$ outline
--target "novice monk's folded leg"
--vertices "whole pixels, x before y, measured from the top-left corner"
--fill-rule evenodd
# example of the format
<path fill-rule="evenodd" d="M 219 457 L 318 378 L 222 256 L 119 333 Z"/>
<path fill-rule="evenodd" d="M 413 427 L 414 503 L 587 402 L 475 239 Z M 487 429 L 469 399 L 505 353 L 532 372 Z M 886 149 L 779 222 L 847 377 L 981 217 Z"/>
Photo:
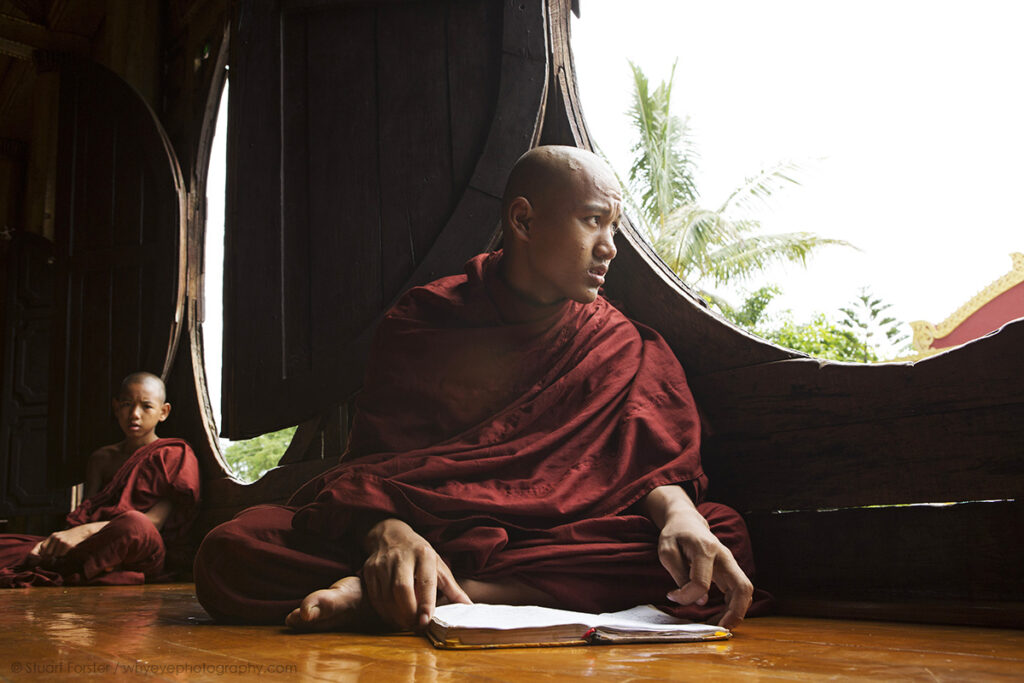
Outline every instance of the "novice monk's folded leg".
<path fill-rule="evenodd" d="M 165 547 L 159 531 L 144 513 L 132 509 L 113 518 L 100 530 L 72 549 L 58 567 L 69 585 L 116 585 L 139 584 L 159 578 L 164 566 Z"/>
<path fill-rule="evenodd" d="M 197 554 L 194 567 L 197 597 L 202 606 L 218 621 L 240 623 L 283 624 L 287 615 L 300 606 L 305 598 L 314 592 L 333 586 L 345 577 L 353 577 L 361 565 L 360 559 L 351 551 L 329 541 L 292 528 L 293 508 L 276 505 L 261 505 L 243 511 L 232 520 L 213 529 L 204 539 Z M 354 588 L 349 581 L 340 592 L 330 593 L 329 598 L 341 598 Z"/>

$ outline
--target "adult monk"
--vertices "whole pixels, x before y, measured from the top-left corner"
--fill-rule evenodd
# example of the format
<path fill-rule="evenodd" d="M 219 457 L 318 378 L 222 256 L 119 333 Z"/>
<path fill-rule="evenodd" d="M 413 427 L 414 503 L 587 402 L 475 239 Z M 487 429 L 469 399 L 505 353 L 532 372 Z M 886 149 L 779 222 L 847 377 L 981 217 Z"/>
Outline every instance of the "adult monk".
<path fill-rule="evenodd" d="M 364 630 L 381 626 L 402 629 L 424 627 L 439 601 L 533 604 L 596 612 L 670 600 L 679 615 L 735 627 L 752 604 L 752 559 L 746 530 L 738 514 L 725 506 L 701 503 L 707 482 L 700 465 L 698 414 L 678 360 L 657 333 L 624 317 L 598 294 L 613 259 L 622 206 L 621 191 L 613 173 L 596 155 L 571 147 L 540 147 L 525 154 L 511 171 L 503 201 L 504 250 L 471 259 L 464 273 L 409 290 L 380 323 L 346 453 L 338 465 L 297 491 L 287 506 L 256 506 L 210 532 L 195 561 L 197 597 L 210 614 L 223 621 L 287 624 L 299 630 Z"/>
<path fill-rule="evenodd" d="M 139 371 L 125 378 L 113 402 L 114 412 L 125 439 L 92 452 L 87 464 L 84 501 L 66 517 L 68 528 L 45 537 L 13 534 L 0 534 L 0 587 L 23 587 L 32 585 L 135 584 L 166 578 L 167 557 L 188 555 L 186 533 L 199 508 L 199 469 L 191 447 L 183 440 L 158 438 L 155 427 L 171 413 L 164 384 L 158 376 Z"/>

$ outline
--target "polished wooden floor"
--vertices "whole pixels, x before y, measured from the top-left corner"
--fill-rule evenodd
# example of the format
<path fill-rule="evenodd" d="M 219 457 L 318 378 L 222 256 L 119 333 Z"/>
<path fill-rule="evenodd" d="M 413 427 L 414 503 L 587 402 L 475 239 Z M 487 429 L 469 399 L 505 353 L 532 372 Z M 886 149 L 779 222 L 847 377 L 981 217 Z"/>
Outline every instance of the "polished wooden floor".
<path fill-rule="evenodd" d="M 282 680 L 381 681 L 512 681 L 817 680 L 828 678 L 890 680 L 1024 680 L 1024 631 L 779 617 L 749 619 L 730 642 L 697 644 L 606 646 L 479 651 L 436 651 L 422 638 L 411 635 L 376 637 L 341 634 L 290 634 L 282 628 L 213 625 L 196 601 L 191 583 L 147 586 L 0 590 L 0 680 L 47 680 L 98 676 L 108 680 L 138 679 L 209 681 L 241 680 L 261 675 Z"/>

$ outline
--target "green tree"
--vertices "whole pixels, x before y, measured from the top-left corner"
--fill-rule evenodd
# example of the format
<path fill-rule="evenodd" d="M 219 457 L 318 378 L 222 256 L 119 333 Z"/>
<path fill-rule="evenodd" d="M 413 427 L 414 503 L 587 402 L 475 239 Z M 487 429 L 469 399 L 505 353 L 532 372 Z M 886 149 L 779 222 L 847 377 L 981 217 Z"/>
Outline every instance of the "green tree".
<path fill-rule="evenodd" d="M 261 435 L 251 439 L 233 442 L 224 452 L 224 456 L 233 474 L 242 481 L 248 483 L 256 481 L 268 471 L 277 465 L 288 446 L 297 427 L 291 427 L 275 432 Z"/>
<path fill-rule="evenodd" d="M 825 314 L 819 313 L 809 322 L 801 324 L 790 320 L 783 321 L 781 325 L 771 330 L 763 331 L 762 336 L 781 346 L 807 353 L 813 357 L 843 361 L 862 361 L 863 350 L 856 336 L 850 331 L 828 320 Z M 878 359 L 871 351 L 869 361 L 874 361 Z"/>
<path fill-rule="evenodd" d="M 774 298 L 781 293 L 781 289 L 775 285 L 766 285 L 747 295 L 743 303 L 737 307 L 733 307 L 724 301 L 719 301 L 719 306 L 725 317 L 740 326 L 752 331 L 757 331 L 766 319 L 766 310 Z"/>
<path fill-rule="evenodd" d="M 637 65 L 630 61 L 634 79 L 633 101 L 629 114 L 636 136 L 633 152 L 633 163 L 629 173 L 628 194 L 655 250 L 683 280 L 698 288 L 715 303 L 720 303 L 705 287 L 709 284 L 718 285 L 737 280 L 743 280 L 777 262 L 798 262 L 805 266 L 809 255 L 821 247 L 828 245 L 852 246 L 844 241 L 825 238 L 806 232 L 760 234 L 761 224 L 753 215 L 755 209 L 782 187 L 799 183 L 793 176 L 797 166 L 783 162 L 748 178 L 717 207 L 707 208 L 701 205 L 694 178 L 697 156 L 686 119 L 679 119 L 670 112 L 671 94 L 675 71 L 674 63 L 669 79 L 651 90 L 647 77 Z"/>
<path fill-rule="evenodd" d="M 840 308 L 845 317 L 839 322 L 850 330 L 857 339 L 860 350 L 859 360 L 866 363 L 878 359 L 877 353 L 882 343 L 882 338 L 892 348 L 901 349 L 909 337 L 902 329 L 902 324 L 895 318 L 885 313 L 893 304 L 884 304 L 881 298 L 873 295 L 868 287 L 862 287 L 858 296 L 849 306 Z"/>
<path fill-rule="evenodd" d="M 766 310 L 774 298 L 781 292 L 776 285 L 767 285 L 749 294 L 741 305 L 735 308 L 722 303 L 723 314 L 733 322 L 776 344 L 820 358 L 844 361 L 860 361 L 862 350 L 856 336 L 850 331 L 829 320 L 825 314 L 816 314 L 809 322 L 799 323 L 793 320 L 791 311 L 787 310 L 775 315 L 769 315 Z"/>

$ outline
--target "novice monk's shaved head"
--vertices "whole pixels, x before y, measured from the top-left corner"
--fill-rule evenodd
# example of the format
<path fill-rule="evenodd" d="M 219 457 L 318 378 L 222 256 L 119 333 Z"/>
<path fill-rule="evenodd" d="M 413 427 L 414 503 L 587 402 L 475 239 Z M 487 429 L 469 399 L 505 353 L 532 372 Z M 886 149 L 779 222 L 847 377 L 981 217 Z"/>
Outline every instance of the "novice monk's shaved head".
<path fill-rule="evenodd" d="M 143 371 L 138 371 L 127 375 L 121 382 L 119 389 L 115 398 L 120 398 L 126 395 L 129 391 L 131 386 L 137 384 L 144 384 L 149 386 L 158 395 L 161 402 L 166 402 L 166 390 L 164 382 L 157 375 Z"/>
<path fill-rule="evenodd" d="M 554 304 L 566 299 L 588 304 L 595 300 L 616 251 L 614 240 L 621 220 L 622 202 L 621 188 L 614 174 L 605 162 L 591 152 L 571 147 L 546 146 L 532 149 L 520 158 L 510 173 L 503 201 L 504 260 L 502 266 L 502 275 L 511 288 L 527 299 L 541 305 Z"/>
<path fill-rule="evenodd" d="M 113 400 L 113 411 L 125 436 L 122 450 L 133 450 L 157 440 L 156 427 L 168 417 L 171 407 L 166 401 L 166 389 L 162 380 L 152 373 L 141 371 L 127 375 L 122 381 L 117 395 Z"/>

